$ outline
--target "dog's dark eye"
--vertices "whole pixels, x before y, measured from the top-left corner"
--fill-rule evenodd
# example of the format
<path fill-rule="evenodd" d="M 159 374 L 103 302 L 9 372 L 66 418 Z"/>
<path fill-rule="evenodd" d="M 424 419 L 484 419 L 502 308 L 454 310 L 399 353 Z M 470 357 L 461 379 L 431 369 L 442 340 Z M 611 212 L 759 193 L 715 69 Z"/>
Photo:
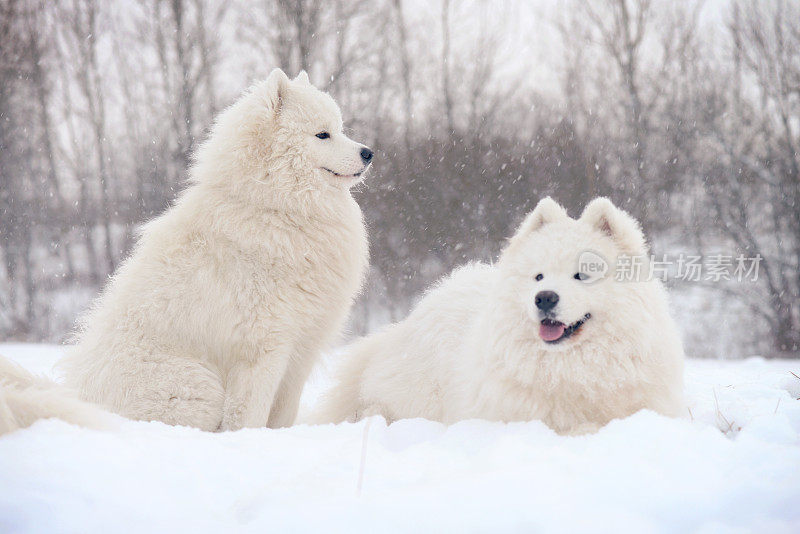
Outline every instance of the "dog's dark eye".
<path fill-rule="evenodd" d="M 574 274 L 574 279 L 581 281 L 587 280 L 589 277 L 588 275 L 584 273 L 579 272 Z"/>
<path fill-rule="evenodd" d="M 317 134 L 316 133 L 316 137 L 320 139 L 326 139 L 330 138 L 330 134 L 327 132 L 321 132 Z"/>
<path fill-rule="evenodd" d="M 543 278 L 543 274 L 540 273 L 536 275 L 535 278 L 536 281 L 541 281 Z"/>

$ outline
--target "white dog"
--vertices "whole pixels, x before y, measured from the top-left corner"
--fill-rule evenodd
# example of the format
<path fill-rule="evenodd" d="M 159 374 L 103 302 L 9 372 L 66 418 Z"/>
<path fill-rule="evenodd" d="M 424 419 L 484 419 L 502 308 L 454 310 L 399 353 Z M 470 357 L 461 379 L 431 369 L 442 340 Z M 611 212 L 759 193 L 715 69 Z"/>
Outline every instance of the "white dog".
<path fill-rule="evenodd" d="M 277 68 L 218 117 L 210 136 L 197 153 L 190 186 L 168 212 L 147 224 L 131 256 L 121 265 L 83 322 L 76 344 L 62 364 L 67 384 L 83 398 L 129 418 L 192 426 L 209 431 L 293 424 L 302 388 L 319 352 L 330 344 L 342 328 L 355 295 L 359 291 L 368 261 L 367 239 L 362 214 L 349 191 L 371 164 L 373 152 L 342 134 L 342 117 L 331 97 L 311 86 L 304 72 L 293 81 Z"/>
<path fill-rule="evenodd" d="M 338 422 L 378 414 L 391 421 L 403 418 L 422 417 L 448 423 L 470 418 L 504 421 L 541 420 L 559 433 L 582 433 L 592 431 L 612 420 L 646 408 L 672 416 L 683 410 L 683 354 L 679 334 L 669 313 L 666 293 L 658 280 L 618 281 L 613 273 L 587 272 L 578 265 L 587 259 L 614 264 L 619 256 L 646 256 L 648 247 L 636 221 L 602 197 L 591 202 L 577 221 L 568 217 L 563 208 L 548 198 L 541 201 L 512 238 L 495 266 L 473 264 L 458 269 L 426 295 L 408 318 L 350 346 L 336 384 L 314 418 L 314 422 Z"/>

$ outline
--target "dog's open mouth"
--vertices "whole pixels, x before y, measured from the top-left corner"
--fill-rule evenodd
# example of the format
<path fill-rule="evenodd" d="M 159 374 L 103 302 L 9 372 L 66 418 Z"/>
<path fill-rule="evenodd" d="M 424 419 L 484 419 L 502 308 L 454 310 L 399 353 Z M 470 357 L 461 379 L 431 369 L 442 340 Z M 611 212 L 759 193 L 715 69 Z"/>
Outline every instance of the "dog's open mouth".
<path fill-rule="evenodd" d="M 347 175 L 338 173 L 331 170 L 327 168 L 322 167 L 322 169 L 328 172 L 333 175 L 341 178 L 350 179 L 358 178 L 360 176 L 365 172 L 366 168 L 359 172 L 354 174 Z"/>
<path fill-rule="evenodd" d="M 581 319 L 569 325 L 565 325 L 564 323 L 548 318 L 543 319 L 540 323 L 539 334 L 542 340 L 548 343 L 552 344 L 560 342 L 576 333 L 591 316 L 591 313 L 586 313 Z"/>

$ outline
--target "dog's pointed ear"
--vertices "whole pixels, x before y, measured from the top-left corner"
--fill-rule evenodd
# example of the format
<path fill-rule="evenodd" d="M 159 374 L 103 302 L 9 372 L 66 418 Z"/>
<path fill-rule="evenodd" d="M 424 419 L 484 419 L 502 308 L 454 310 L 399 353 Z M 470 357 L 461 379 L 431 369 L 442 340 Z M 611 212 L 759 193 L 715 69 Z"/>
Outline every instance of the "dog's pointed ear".
<path fill-rule="evenodd" d="M 644 235 L 638 222 L 626 212 L 616 207 L 608 198 L 598 197 L 588 204 L 580 217 L 579 222 L 588 224 L 613 239 L 624 253 L 630 255 L 646 255 L 648 249 Z"/>
<path fill-rule="evenodd" d="M 286 74 L 280 68 L 276 68 L 271 71 L 265 82 L 266 88 L 267 106 L 275 115 L 279 110 L 281 105 L 281 101 L 289 85 L 290 81 Z"/>
<path fill-rule="evenodd" d="M 516 232 L 515 236 L 524 235 L 536 231 L 547 224 L 569 218 L 565 209 L 550 197 L 546 197 L 541 200 L 530 214 L 528 214 Z"/>
<path fill-rule="evenodd" d="M 307 85 L 311 85 L 308 74 L 305 70 L 301 70 L 298 74 L 294 80 L 302 83 Z"/>

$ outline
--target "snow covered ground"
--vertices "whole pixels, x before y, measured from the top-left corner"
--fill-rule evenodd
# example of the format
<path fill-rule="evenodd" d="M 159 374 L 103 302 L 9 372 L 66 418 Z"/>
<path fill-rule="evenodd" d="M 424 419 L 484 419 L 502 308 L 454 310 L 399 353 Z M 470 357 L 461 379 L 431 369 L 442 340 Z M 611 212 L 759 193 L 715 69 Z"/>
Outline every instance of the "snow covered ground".
<path fill-rule="evenodd" d="M 688 361 L 687 390 L 692 414 L 675 421 L 645 411 L 608 425 L 594 436 L 559 437 L 539 422 L 509 424 L 469 421 L 448 427 L 423 420 L 400 421 L 388 427 L 378 417 L 361 423 L 272 430 L 263 429 L 214 434 L 160 424 L 124 421 L 113 431 L 90 431 L 52 420 L 0 438 L 0 532 L 202 532 L 235 531 L 272 532 L 299 531 L 348 532 L 438 531 L 651 532 L 800 532 L 800 378 L 800 361 L 748 360 L 738 362 Z M 60 354 L 58 347 L 0 344 L 0 352 L 37 372 L 47 373 Z M 325 382 L 319 374 L 303 401 L 307 408 Z"/>

